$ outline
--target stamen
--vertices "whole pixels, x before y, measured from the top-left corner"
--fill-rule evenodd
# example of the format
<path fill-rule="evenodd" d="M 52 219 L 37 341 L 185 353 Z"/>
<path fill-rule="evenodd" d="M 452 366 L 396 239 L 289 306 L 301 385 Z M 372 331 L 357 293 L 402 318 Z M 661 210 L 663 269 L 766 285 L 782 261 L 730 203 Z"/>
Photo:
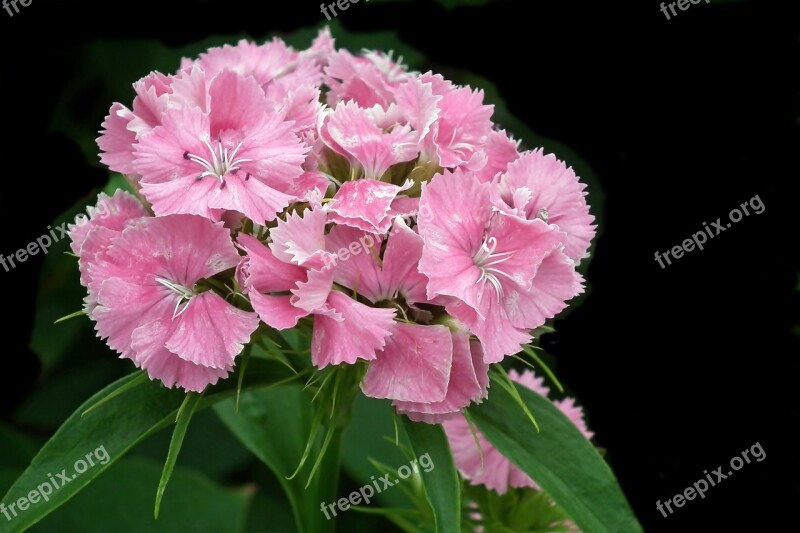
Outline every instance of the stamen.
<path fill-rule="evenodd" d="M 498 244 L 496 237 L 488 237 L 483 243 L 473 258 L 473 262 L 481 270 L 481 276 L 475 283 L 488 282 L 495 291 L 499 303 L 504 298 L 504 293 L 502 285 L 499 278 L 501 276 L 513 281 L 513 279 L 510 275 L 495 266 L 503 263 L 511 258 L 514 252 L 505 252 L 495 253 Z"/>
<path fill-rule="evenodd" d="M 537 212 L 537 217 L 541 219 L 546 223 L 548 222 L 549 217 L 549 213 L 547 209 L 546 208 L 542 208 Z"/>
<path fill-rule="evenodd" d="M 229 174 L 234 174 L 240 170 L 241 164 L 252 161 L 252 159 L 246 158 L 235 158 L 243 145 L 241 141 L 230 151 L 226 148 L 221 139 L 218 139 L 216 149 L 211 145 L 211 143 L 206 137 L 203 141 L 210 155 L 211 160 L 202 157 L 191 153 L 187 151 L 183 154 L 184 159 L 191 161 L 199 165 L 203 168 L 203 172 L 199 175 L 197 179 L 201 179 L 205 177 L 214 177 L 220 180 L 222 185 L 221 188 L 224 188 L 224 177 Z"/>
<path fill-rule="evenodd" d="M 192 300 L 192 297 L 196 295 L 192 290 L 164 278 L 156 277 L 155 281 L 160 284 L 169 289 L 178 295 L 172 318 L 173 320 L 185 312 Z M 181 308 L 180 306 L 185 300 L 186 304 Z"/>

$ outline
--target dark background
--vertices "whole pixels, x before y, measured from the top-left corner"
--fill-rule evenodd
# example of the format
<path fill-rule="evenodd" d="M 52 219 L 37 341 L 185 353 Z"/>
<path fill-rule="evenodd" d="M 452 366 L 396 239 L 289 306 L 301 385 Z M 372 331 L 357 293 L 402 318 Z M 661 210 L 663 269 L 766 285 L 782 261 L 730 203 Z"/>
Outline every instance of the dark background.
<path fill-rule="evenodd" d="M 525 0 L 447 11 L 434 2 L 355 4 L 338 19 L 350 31 L 396 30 L 402 40 L 426 54 L 434 64 L 467 69 L 495 82 L 512 113 L 541 135 L 570 146 L 593 170 L 605 195 L 603 226 L 588 273 L 592 293 L 543 343 L 558 358 L 558 373 L 586 406 L 596 435 L 646 531 L 729 530 L 792 530 L 798 520 L 789 518 L 800 499 L 798 376 L 798 189 L 800 22 L 797 2 L 701 2 L 667 22 L 655 0 L 539 3 Z M 323 23 L 317 2 L 34 2 L 12 18 L 0 10 L 0 253 L 8 255 L 35 239 L 55 217 L 108 179 L 101 167 L 88 165 L 73 140 L 49 128 L 64 87 L 79 69 L 77 47 L 94 39 L 158 38 L 169 46 L 182 46 L 209 36 L 246 33 L 258 37 Z M 7 418 L 36 383 L 40 368 L 28 345 L 42 255 L 8 272 L 0 270 L 2 293 L 2 414 Z M 749 465 L 666 519 L 655 509 L 655 500 L 667 500 L 713 470 L 759 441 L 768 459 Z M 757 194 L 767 211 L 744 218 L 739 224 L 662 270 L 653 255 L 671 248 Z M 103 117 L 95 103 L 74 102 L 75 111 L 98 128 Z"/>

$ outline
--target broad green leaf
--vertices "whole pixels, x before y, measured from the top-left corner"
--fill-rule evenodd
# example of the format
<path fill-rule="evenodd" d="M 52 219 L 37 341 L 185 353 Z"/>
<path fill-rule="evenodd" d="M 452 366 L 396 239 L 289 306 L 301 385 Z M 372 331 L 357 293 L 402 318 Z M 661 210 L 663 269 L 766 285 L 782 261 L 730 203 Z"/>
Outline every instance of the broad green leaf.
<path fill-rule="evenodd" d="M 154 488 L 158 483 L 162 465 L 151 461 L 126 458 L 111 467 L 90 486 L 57 511 L 29 530 L 35 533 L 107 533 L 111 531 L 118 533 L 172 533 L 176 531 L 189 531 L 195 533 L 235 533 L 242 531 L 251 498 L 251 491 L 245 488 L 235 489 L 223 488 L 191 470 L 176 468 L 170 481 L 170 487 L 161 509 L 158 520 L 154 520 L 152 510 Z"/>
<path fill-rule="evenodd" d="M 39 452 L 1 501 L 11 503 L 28 496 L 31 490 L 48 481 L 50 474 L 57 477 L 61 472 L 69 481 L 56 480 L 59 485 L 46 502 L 40 502 L 10 521 L 0 520 L 0 533 L 25 530 L 64 503 L 81 490 L 140 441 L 162 428 L 174 422 L 177 411 L 186 396 L 181 390 L 164 388 L 160 383 L 147 380 L 108 401 L 102 406 L 82 416 L 83 412 L 118 388 L 124 386 L 139 374 L 132 374 L 113 383 L 81 405 Z M 245 388 L 261 387 L 296 379 L 295 375 L 281 365 L 264 361 L 251 361 L 245 379 Z M 207 391 L 199 406 L 206 407 L 235 395 L 237 380 L 235 375 Z M 75 470 L 76 463 L 102 448 L 111 458 L 105 464 L 97 463 L 79 475 Z"/>
<path fill-rule="evenodd" d="M 333 530 L 333 522 L 326 519 L 320 508 L 322 502 L 331 502 L 335 499 L 338 476 L 338 443 L 332 442 L 321 464 L 321 470 L 312 480 L 308 489 L 304 489 L 307 479 L 307 475 L 300 475 L 290 480 L 285 478 L 296 469 L 305 448 L 312 425 L 314 413 L 309 395 L 298 388 L 281 387 L 270 390 L 256 391 L 241 394 L 238 412 L 235 399 L 228 400 L 215 406 L 215 411 L 232 432 L 265 464 L 272 470 L 289 498 L 300 531 L 313 533 Z M 320 447 L 314 446 L 311 456 L 315 459 Z"/>
<path fill-rule="evenodd" d="M 81 413 L 105 396 L 137 376 L 133 374 L 111 385 L 83 404 L 64 424 L 40 451 L 30 465 L 2 499 L 7 505 L 29 495 L 30 491 L 49 482 L 51 474 L 59 488 L 54 487 L 48 501 L 37 503 L 10 521 L 0 520 L 0 532 L 23 531 L 68 500 L 92 481 L 138 442 L 172 420 L 184 397 L 179 391 L 165 389 L 155 382 L 146 381 L 111 400 L 104 406 L 82 417 Z M 104 464 L 98 462 L 80 475 L 75 470 L 76 463 L 102 447 L 111 458 Z"/>
<path fill-rule="evenodd" d="M 344 430 L 342 450 L 342 460 L 344 469 L 354 478 L 364 484 L 371 483 L 370 477 L 377 474 L 375 467 L 371 464 L 370 458 L 395 468 L 408 463 L 408 459 L 395 443 L 395 427 L 393 423 L 394 408 L 389 400 L 379 400 L 367 397 L 362 394 L 356 400 L 352 423 Z M 408 505 L 408 500 L 400 490 L 387 490 L 375 495 L 375 499 L 380 500 L 383 505 L 394 507 Z M 401 447 L 405 441 L 400 430 Z M 402 424 L 398 416 L 398 425 Z"/>
<path fill-rule="evenodd" d="M 480 430 L 495 447 L 513 463 L 533 478 L 573 520 L 582 530 L 597 533 L 636 532 L 641 530 L 610 468 L 592 445 L 553 403 L 525 387 L 515 385 L 523 401 L 535 416 L 542 431 L 537 431 L 510 393 L 499 386 L 494 386 L 488 400 L 468 410 Z"/>
<path fill-rule="evenodd" d="M 407 417 L 402 416 L 403 424 L 416 457 L 428 456 L 433 467 L 427 472 L 420 465 L 419 472 L 430 504 L 434 514 L 436 533 L 460 532 L 461 511 L 460 492 L 460 483 L 447 438 L 443 429 L 440 425 L 434 425 L 412 422 Z"/>

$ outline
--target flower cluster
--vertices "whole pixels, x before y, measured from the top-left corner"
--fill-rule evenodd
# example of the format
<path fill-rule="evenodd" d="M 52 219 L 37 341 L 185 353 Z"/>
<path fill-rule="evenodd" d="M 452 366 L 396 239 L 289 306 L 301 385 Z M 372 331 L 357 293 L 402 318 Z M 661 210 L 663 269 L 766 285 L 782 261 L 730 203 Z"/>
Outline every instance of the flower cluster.
<path fill-rule="evenodd" d="M 308 50 L 298 51 L 277 39 L 262 45 L 246 42 L 209 50 L 194 60 L 184 60 L 176 74 L 152 73 L 136 83 L 132 107 L 113 104 L 98 142 L 104 164 L 127 177 L 139 198 L 124 192 L 98 199 L 114 213 L 73 232 L 73 249 L 80 257 L 81 281 L 88 289 L 86 310 L 107 344 L 166 385 L 197 391 L 227 375 L 261 321 L 278 331 L 312 323 L 311 358 L 316 367 L 364 362 L 369 365 L 361 386 L 366 396 L 391 399 L 397 410 L 416 420 L 440 423 L 487 396 L 489 365 L 518 352 L 534 330 L 561 311 L 583 288 L 575 263 L 586 256 L 594 230 L 583 184 L 566 164 L 540 151 L 520 152 L 518 144 L 492 122 L 493 107 L 485 104 L 482 91 L 456 85 L 437 74 L 410 72 L 390 55 L 369 51 L 356 55 L 336 49 L 328 30 L 322 31 Z"/>

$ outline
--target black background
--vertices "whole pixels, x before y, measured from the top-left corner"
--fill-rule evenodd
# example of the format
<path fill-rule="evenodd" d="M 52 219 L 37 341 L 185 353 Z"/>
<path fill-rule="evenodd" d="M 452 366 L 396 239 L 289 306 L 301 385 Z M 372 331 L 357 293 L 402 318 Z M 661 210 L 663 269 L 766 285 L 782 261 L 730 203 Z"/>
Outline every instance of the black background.
<path fill-rule="evenodd" d="M 800 498 L 798 479 L 798 338 L 790 332 L 798 323 L 798 185 L 800 36 L 797 2 L 700 2 L 667 22 L 655 0 L 633 2 L 506 2 L 448 12 L 433 2 L 358 4 L 338 18 L 351 31 L 393 30 L 437 64 L 468 69 L 495 82 L 513 113 L 538 133 L 568 145 L 592 166 L 605 194 L 604 223 L 587 276 L 593 290 L 583 305 L 557 324 L 558 332 L 544 343 L 559 358 L 558 373 L 588 409 L 592 428 L 646 531 L 797 529 L 797 519 L 790 517 Z M 88 165 L 70 138 L 50 132 L 49 125 L 63 86 L 76 71 L 75 46 L 94 39 L 158 38 L 169 45 L 184 45 L 211 35 L 247 33 L 257 37 L 323 23 L 317 2 L 51 2 L 36 0 L 12 18 L 0 10 L 0 173 L 1 253 L 8 254 L 34 240 L 54 217 L 108 179 L 105 171 Z M 38 363 L 28 348 L 41 255 L 9 272 L 1 271 L 3 412 L 7 416 L 37 380 Z M 666 519 L 655 510 L 655 500 L 666 500 L 709 472 L 759 441 L 768 459 L 750 465 Z M 654 259 L 655 250 L 666 251 L 757 194 L 765 202 L 765 213 L 748 217 L 706 245 L 662 270 Z M 103 116 L 87 113 L 86 120 L 99 126 Z"/>

